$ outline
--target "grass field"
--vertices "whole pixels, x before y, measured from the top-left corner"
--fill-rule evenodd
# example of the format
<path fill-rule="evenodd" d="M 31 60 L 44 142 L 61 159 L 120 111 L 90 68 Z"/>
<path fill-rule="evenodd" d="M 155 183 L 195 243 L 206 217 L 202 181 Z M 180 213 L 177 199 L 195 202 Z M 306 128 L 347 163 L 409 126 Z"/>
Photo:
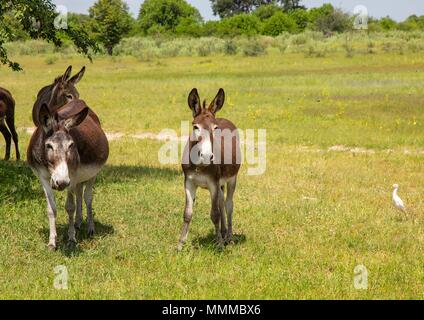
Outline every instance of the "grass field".
<path fill-rule="evenodd" d="M 179 57 L 141 62 L 134 58 L 97 58 L 93 64 L 76 57 L 46 65 L 44 56 L 18 58 L 26 71 L 17 74 L 1 67 L 0 85 L 10 89 L 17 101 L 17 120 L 23 152 L 30 138 L 25 128 L 31 127 L 31 108 L 39 89 L 72 64 L 75 70 L 87 64 L 86 76 L 78 86 L 81 96 L 99 115 L 107 132 L 125 134 L 121 139 L 112 141 L 110 158 L 96 185 L 94 204 L 97 233 L 95 239 L 88 239 L 84 230 L 78 236 L 79 243 L 74 253 L 66 250 L 67 215 L 64 209 L 64 194 L 58 194 L 58 251 L 47 251 L 48 229 L 44 197 L 39 183 L 24 163 L 0 161 L 0 298 L 104 299 L 109 298 L 153 299 L 300 299 L 321 298 L 363 299 L 424 298 L 424 229 L 424 111 L 424 56 L 420 54 L 398 54 L 358 55 L 348 59 L 342 52 L 321 58 L 306 58 L 304 54 L 272 54 L 258 58 L 232 57 Z M 175 250 L 181 228 L 184 203 L 183 176 L 179 166 L 162 166 L 157 159 L 157 152 L 163 143 L 155 140 L 136 140 L 131 135 L 147 132 L 157 133 L 164 128 L 179 129 L 181 120 L 192 120 L 185 98 L 193 86 L 198 88 L 202 98 L 212 99 L 220 86 L 226 89 L 228 99 L 220 115 L 230 119 L 243 129 L 267 129 L 267 171 L 261 176 L 246 176 L 246 166 L 242 167 L 235 199 L 234 224 L 237 242 L 221 251 L 213 245 L 213 225 L 209 217 L 209 194 L 200 190 L 186 248 L 178 255 Z M 64 264 L 69 270 L 69 290 L 55 290 L 53 268 Z M 362 263 L 368 269 L 368 290 L 358 290 L 353 287 L 354 267 Z M 391 187 L 394 182 L 400 185 L 400 194 L 409 209 L 407 213 L 398 212 L 391 205 Z M 4 153 L 4 141 L 0 139 L 0 158 Z"/>

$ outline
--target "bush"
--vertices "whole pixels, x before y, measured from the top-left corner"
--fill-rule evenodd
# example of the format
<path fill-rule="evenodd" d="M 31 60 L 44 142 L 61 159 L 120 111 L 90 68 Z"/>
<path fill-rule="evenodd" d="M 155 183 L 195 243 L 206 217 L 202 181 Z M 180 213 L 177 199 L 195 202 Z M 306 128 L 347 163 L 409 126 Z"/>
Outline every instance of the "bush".
<path fill-rule="evenodd" d="M 287 34 L 283 34 L 285 35 L 281 35 L 275 38 L 275 41 L 273 46 L 279 49 L 280 53 L 284 53 L 287 49 L 288 47 L 288 38 Z"/>
<path fill-rule="evenodd" d="M 227 55 L 236 55 L 237 53 L 237 44 L 234 40 L 230 39 L 225 41 L 224 49 L 224 53 Z"/>
<path fill-rule="evenodd" d="M 242 47 L 242 51 L 244 56 L 254 57 L 258 56 L 263 55 L 266 53 L 265 49 L 258 39 L 254 38 L 250 38 L 245 41 Z"/>
<path fill-rule="evenodd" d="M 139 24 L 141 31 L 145 34 L 152 34 L 152 32 L 157 32 L 158 30 L 162 33 L 175 32 L 178 25 L 182 23 L 187 25 L 187 21 L 190 21 L 189 26 L 193 23 L 198 25 L 202 22 L 202 18 L 198 10 L 184 0 L 145 0 L 141 6 L 139 17 Z M 184 18 L 190 19 L 184 22 Z"/>
<path fill-rule="evenodd" d="M 299 31 L 302 31 L 306 29 L 308 25 L 309 19 L 309 15 L 307 11 L 303 9 L 296 9 L 290 12 L 289 11 L 289 15 L 295 22 Z"/>
<path fill-rule="evenodd" d="M 232 17 L 223 19 L 220 23 L 218 27 L 218 34 L 221 36 L 235 36 L 244 35 L 251 36 L 259 34 L 261 31 L 261 22 L 258 17 L 254 15 L 245 14 L 241 14 Z"/>
<path fill-rule="evenodd" d="M 317 19 L 316 24 L 317 29 L 325 34 L 329 34 L 335 32 L 341 33 L 347 31 L 351 29 L 353 24 L 352 17 L 345 13 L 339 9 L 334 9 L 332 13 L 322 16 Z"/>
<path fill-rule="evenodd" d="M 202 36 L 202 31 L 198 22 L 192 17 L 187 17 L 181 19 L 179 24 L 176 26 L 175 30 L 175 34 L 178 35 L 182 35 L 194 37 L 198 37 Z"/>
<path fill-rule="evenodd" d="M 283 12 L 282 8 L 274 4 L 270 4 L 266 5 L 263 5 L 258 7 L 253 13 L 255 15 L 261 20 L 263 21 L 268 19 L 275 15 L 275 14 L 279 12 Z"/>
<path fill-rule="evenodd" d="M 385 17 L 381 19 L 380 19 L 379 23 L 382 29 L 386 31 L 391 30 L 392 30 L 396 29 L 397 25 L 397 24 L 394 20 L 389 17 Z"/>
<path fill-rule="evenodd" d="M 52 65 L 56 63 L 58 61 L 58 57 L 53 55 L 54 56 L 49 56 L 45 59 L 45 63 L 48 65 Z"/>
<path fill-rule="evenodd" d="M 304 33 L 296 35 L 291 38 L 291 43 L 296 46 L 300 46 L 306 44 L 308 41 L 308 36 L 305 34 Z"/>
<path fill-rule="evenodd" d="M 282 12 L 278 12 L 269 19 L 265 21 L 264 25 L 263 34 L 273 36 L 277 36 L 282 33 L 285 32 L 293 33 L 297 31 L 297 25 L 294 19 L 289 15 Z"/>
<path fill-rule="evenodd" d="M 218 34 L 218 30 L 220 23 L 220 21 L 208 21 L 202 25 L 201 30 L 202 36 L 210 37 Z"/>

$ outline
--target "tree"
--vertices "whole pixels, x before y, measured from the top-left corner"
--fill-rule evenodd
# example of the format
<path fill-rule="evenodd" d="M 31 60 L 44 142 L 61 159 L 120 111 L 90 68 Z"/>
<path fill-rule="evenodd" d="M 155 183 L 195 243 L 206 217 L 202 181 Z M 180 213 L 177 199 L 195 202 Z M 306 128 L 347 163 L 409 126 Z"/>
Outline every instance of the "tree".
<path fill-rule="evenodd" d="M 302 9 L 305 10 L 305 7 L 302 5 L 300 5 L 301 0 L 280 0 L 276 2 L 280 2 L 284 10 L 285 11 L 287 12 L 298 9 Z"/>
<path fill-rule="evenodd" d="M 294 19 L 298 27 L 299 31 L 301 31 L 305 30 L 308 24 L 309 20 L 309 16 L 308 11 L 299 8 L 289 11 L 289 13 L 290 17 Z"/>
<path fill-rule="evenodd" d="M 380 19 L 380 24 L 384 31 L 385 30 L 391 30 L 396 29 L 397 25 L 396 21 L 395 21 L 388 16 L 386 17 L 382 17 L 384 18 Z"/>
<path fill-rule="evenodd" d="M 242 13 L 250 13 L 254 11 L 262 6 L 267 5 L 272 5 L 276 6 L 280 4 L 282 9 L 285 11 L 293 10 L 299 8 L 305 8 L 300 5 L 301 0 L 210 0 L 211 2 L 214 15 L 219 15 L 221 18 L 228 17 Z"/>
<path fill-rule="evenodd" d="M 262 5 L 275 3 L 275 0 L 210 0 L 212 4 L 212 7 L 214 15 L 218 15 L 222 18 L 228 17 L 243 13 L 249 13 L 253 11 L 257 8 Z"/>
<path fill-rule="evenodd" d="M 112 55 L 114 47 L 120 42 L 123 37 L 129 33 L 132 28 L 133 20 L 129 13 L 129 9 L 127 4 L 121 0 L 98 0 L 89 10 L 90 19 L 92 19 L 91 26 L 92 31 L 98 41 L 104 45 L 109 55 Z"/>
<path fill-rule="evenodd" d="M 7 51 L 4 47 L 5 42 L 10 41 L 14 39 L 15 25 L 10 23 L 10 17 L 18 25 L 21 31 L 26 33 L 28 37 L 36 39 L 40 38 L 51 42 L 58 47 L 62 46 L 64 37 L 70 39 L 74 44 L 79 52 L 84 54 L 91 59 L 90 50 L 97 52 L 98 47 L 95 41 L 89 37 L 83 28 L 76 26 L 69 26 L 58 24 L 58 15 L 55 11 L 57 7 L 49 0 L 16 0 L 12 1 L 0 1 L 0 63 L 8 66 L 16 71 L 21 69 L 20 65 L 16 62 L 11 61 L 8 57 Z"/>
<path fill-rule="evenodd" d="M 288 32 L 293 33 L 297 31 L 297 25 L 295 20 L 289 15 L 283 12 L 278 12 L 266 21 L 264 26 L 263 33 L 266 35 L 277 36 L 284 32 Z"/>
<path fill-rule="evenodd" d="M 148 34 L 154 31 L 169 32 L 175 32 L 178 25 L 183 24 L 179 29 L 183 29 L 188 26 L 193 27 L 193 24 L 200 24 L 203 20 L 198 10 L 184 0 L 146 0 L 141 6 L 138 21 L 139 19 L 139 26 L 144 34 Z"/>
<path fill-rule="evenodd" d="M 258 7 L 253 13 L 254 14 L 261 20 L 263 21 L 268 19 L 270 18 L 278 12 L 282 12 L 283 9 L 279 6 L 273 3 L 265 5 L 263 5 Z"/>
<path fill-rule="evenodd" d="M 319 17 L 316 21 L 316 26 L 318 30 L 326 34 L 334 32 L 338 32 L 340 33 L 351 29 L 353 25 L 353 21 L 351 16 L 341 10 L 337 8 L 330 13 Z"/>
<path fill-rule="evenodd" d="M 231 36 L 246 35 L 251 36 L 259 34 L 261 31 L 261 21 L 257 16 L 249 14 L 239 14 L 222 20 L 218 27 L 218 34 L 221 36 Z"/>

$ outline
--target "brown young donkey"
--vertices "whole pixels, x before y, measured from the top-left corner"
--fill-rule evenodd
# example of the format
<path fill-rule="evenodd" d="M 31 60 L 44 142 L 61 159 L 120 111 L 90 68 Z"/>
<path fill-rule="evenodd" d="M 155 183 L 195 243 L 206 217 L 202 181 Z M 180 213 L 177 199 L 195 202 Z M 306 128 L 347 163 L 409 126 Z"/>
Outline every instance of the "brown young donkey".
<path fill-rule="evenodd" d="M 84 198 L 87 208 L 87 223 L 89 236 L 94 235 L 94 220 L 92 210 L 93 186 L 98 173 L 107 161 L 109 150 L 108 141 L 101 127 L 97 116 L 87 106 L 82 100 L 74 100 L 52 113 L 45 103 L 41 106 L 37 118 L 41 122 L 31 138 L 27 153 L 27 160 L 34 173 L 38 176 L 44 190 L 47 201 L 47 209 L 50 231 L 48 247 L 52 249 L 56 249 L 56 215 L 57 211 L 54 197 L 53 190 L 61 191 L 67 188 L 66 210 L 69 218 L 68 240 L 68 246 L 74 247 L 76 243 L 75 228 L 79 229 L 82 221 L 82 199 L 84 190 Z M 76 220 L 73 219 L 76 208 Z"/>
<path fill-rule="evenodd" d="M 233 197 L 235 191 L 238 171 L 240 167 L 241 159 L 238 131 L 235 125 L 228 120 L 221 118 L 216 118 L 215 114 L 222 108 L 225 98 L 224 90 L 220 89 L 217 95 L 207 109 L 205 101 L 202 106 L 197 89 L 193 89 L 189 95 L 188 103 L 193 115 L 193 130 L 183 154 L 183 162 L 182 166 L 185 178 L 185 189 L 186 201 L 184 215 L 184 222 L 177 250 L 181 251 L 186 240 L 192 216 L 197 187 L 208 189 L 211 197 L 211 219 L 215 226 L 216 235 L 218 244 L 222 246 L 224 242 L 232 242 L 233 233 L 232 229 Z M 227 196 L 224 200 L 224 188 L 227 184 Z M 227 216 L 228 229 L 226 228 L 225 211 Z"/>
<path fill-rule="evenodd" d="M 72 70 L 72 66 L 69 66 L 63 75 L 56 78 L 53 83 L 49 85 L 42 88 L 39 92 L 37 96 L 36 102 L 34 104 L 32 112 L 32 118 L 35 125 L 37 128 L 40 125 L 38 117 L 40 112 L 41 107 L 44 103 L 48 106 L 49 110 L 52 114 L 61 107 L 73 100 L 79 99 L 79 93 L 75 87 L 77 83 L 81 80 L 84 75 L 85 71 L 85 66 L 77 74 L 70 78 Z"/>
<path fill-rule="evenodd" d="M 5 161 L 10 159 L 11 142 L 12 138 L 15 146 L 16 159 L 20 161 L 20 154 L 18 144 L 18 136 L 15 127 L 15 101 L 9 91 L 5 89 L 0 87 L 0 131 L 4 137 L 6 144 Z"/>

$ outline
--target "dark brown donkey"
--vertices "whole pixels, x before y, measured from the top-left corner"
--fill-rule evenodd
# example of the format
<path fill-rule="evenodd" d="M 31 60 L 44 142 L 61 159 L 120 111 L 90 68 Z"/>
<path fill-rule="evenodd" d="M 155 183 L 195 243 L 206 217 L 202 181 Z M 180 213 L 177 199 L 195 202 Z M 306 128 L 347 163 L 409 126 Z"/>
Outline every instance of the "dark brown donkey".
<path fill-rule="evenodd" d="M 6 146 L 5 161 L 10 159 L 11 142 L 12 138 L 15 146 L 16 159 L 20 161 L 20 154 L 18 144 L 18 136 L 16 132 L 14 115 L 15 113 L 15 102 L 10 92 L 7 90 L 0 87 L 0 131 L 4 137 L 6 142 Z"/>
<path fill-rule="evenodd" d="M 81 80 L 84 75 L 85 71 L 85 66 L 75 75 L 71 79 L 72 66 L 69 66 L 63 75 L 56 78 L 52 84 L 45 87 L 40 90 L 37 96 L 37 99 L 33 107 L 32 116 L 34 124 L 38 127 L 40 123 L 38 118 L 40 111 L 41 106 L 46 103 L 51 113 L 53 113 L 61 107 L 73 100 L 79 99 L 79 93 L 75 87 L 77 83 Z"/>
<path fill-rule="evenodd" d="M 210 105 L 206 108 L 206 102 L 201 103 L 197 89 L 192 89 L 187 102 L 193 114 L 193 130 L 183 154 L 183 162 L 182 166 L 185 178 L 185 186 L 186 202 L 184 214 L 184 222 L 181 235 L 177 249 L 180 251 L 186 241 L 191 220 L 197 187 L 208 189 L 211 197 L 211 219 L 215 226 L 216 235 L 218 244 L 222 246 L 224 242 L 232 242 L 233 233 L 232 228 L 233 198 L 241 159 L 238 132 L 236 126 L 228 120 L 221 118 L 215 118 L 215 114 L 222 108 L 225 98 L 224 90 L 220 89 L 217 95 Z M 224 200 L 224 185 L 227 185 L 227 194 Z M 226 227 L 225 211 L 227 215 L 228 230 Z"/>
<path fill-rule="evenodd" d="M 47 199 L 47 211 L 49 220 L 50 232 L 48 247 L 55 250 L 57 236 L 55 223 L 57 210 L 54 197 L 53 190 L 61 191 L 67 188 L 66 210 L 69 216 L 68 245 L 72 248 L 76 243 L 75 228 L 79 229 L 82 221 L 82 201 L 84 185 L 84 198 L 87 208 L 87 223 L 89 236 L 94 235 L 94 222 L 92 210 L 93 187 L 96 176 L 107 161 L 109 150 L 108 141 L 101 127 L 97 117 L 82 100 L 73 100 L 55 112 L 51 113 L 46 104 L 42 104 L 38 117 L 40 123 L 31 138 L 27 153 L 27 160 L 34 173 L 39 177 Z M 76 217 L 74 221 L 75 208 L 76 209 Z"/>

